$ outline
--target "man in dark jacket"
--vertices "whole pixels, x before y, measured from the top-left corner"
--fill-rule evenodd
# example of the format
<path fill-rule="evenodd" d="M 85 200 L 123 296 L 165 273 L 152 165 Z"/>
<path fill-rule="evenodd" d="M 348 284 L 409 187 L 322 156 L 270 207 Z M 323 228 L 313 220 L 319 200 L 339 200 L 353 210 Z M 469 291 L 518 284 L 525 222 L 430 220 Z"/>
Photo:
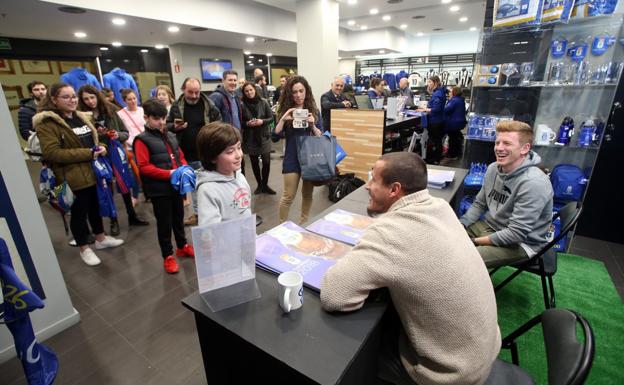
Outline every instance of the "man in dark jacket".
<path fill-rule="evenodd" d="M 211 100 L 200 92 L 201 84 L 199 80 L 195 78 L 186 78 L 182 85 L 183 95 L 172 105 L 166 122 L 168 130 L 176 133 L 177 139 L 182 150 L 190 166 L 196 170 L 200 168 L 201 166 L 196 145 L 196 138 L 200 128 L 211 122 L 221 120 L 221 115 L 219 111 Z M 185 221 L 185 225 L 197 225 L 197 204 L 195 194 L 192 194 L 194 215 Z"/>
<path fill-rule="evenodd" d="M 331 131 L 330 110 L 335 109 L 352 108 L 352 103 L 343 95 L 343 91 L 345 83 L 342 77 L 336 76 L 333 81 L 331 86 L 331 90 L 325 93 L 321 97 L 321 105 L 323 126 L 326 131 Z"/>
<path fill-rule="evenodd" d="M 32 119 L 36 112 L 38 104 L 44 99 L 47 94 L 47 87 L 43 82 L 34 80 L 27 85 L 30 96 L 31 97 L 20 100 L 20 107 L 18 111 L 18 124 L 20 133 L 23 139 L 27 140 L 34 130 L 33 126 Z"/>

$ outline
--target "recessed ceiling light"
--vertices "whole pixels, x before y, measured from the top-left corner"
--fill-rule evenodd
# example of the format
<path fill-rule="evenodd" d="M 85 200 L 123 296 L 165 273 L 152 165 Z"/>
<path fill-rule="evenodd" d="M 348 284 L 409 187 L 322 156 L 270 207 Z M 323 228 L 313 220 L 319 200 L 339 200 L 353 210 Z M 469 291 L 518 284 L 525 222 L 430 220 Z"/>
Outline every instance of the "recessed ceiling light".
<path fill-rule="evenodd" d="M 125 63 L 129 63 L 130 60 L 128 59 L 124 59 L 123 62 Z"/>
<path fill-rule="evenodd" d="M 107 47 L 100 47 L 100 50 L 103 51 L 107 51 L 110 49 Z"/>
<path fill-rule="evenodd" d="M 453 0 L 441 0 L 442 4 L 446 4 L 451 2 Z"/>
<path fill-rule="evenodd" d="M 121 18 L 113 18 L 112 21 L 113 24 L 116 25 L 121 26 L 126 24 L 126 23 L 125 19 Z"/>
<path fill-rule="evenodd" d="M 121 42 L 113 42 L 111 43 L 114 47 L 118 47 L 122 46 L 122 43 Z"/>
<path fill-rule="evenodd" d="M 385 53 L 385 50 L 379 50 L 378 53 L 383 54 Z"/>
<path fill-rule="evenodd" d="M 456 12 L 459 11 L 460 7 L 456 5 L 452 6 L 448 9 L 452 12 Z"/>
<path fill-rule="evenodd" d="M 86 10 L 85 10 L 81 8 L 68 6 L 63 6 L 65 7 L 60 7 L 57 9 L 61 12 L 73 14 L 79 14 L 86 13 Z"/>
<path fill-rule="evenodd" d="M 244 51 L 244 55 L 249 55 L 252 53 L 249 51 Z"/>
<path fill-rule="evenodd" d="M 85 32 L 77 31 L 79 32 L 75 32 L 74 35 L 77 38 L 83 38 L 87 37 L 87 34 Z"/>
<path fill-rule="evenodd" d="M 147 49 L 141 49 L 140 52 L 144 53 L 148 53 L 150 51 Z"/>
<path fill-rule="evenodd" d="M 263 62 L 263 60 L 262 59 L 258 59 L 258 62 Z"/>
<path fill-rule="evenodd" d="M 459 18 L 459 21 L 461 22 L 465 22 L 469 19 L 468 18 L 464 16 L 464 17 Z"/>
<path fill-rule="evenodd" d="M 106 62 L 110 62 L 108 63 L 112 62 L 112 59 L 106 59 Z"/>
<path fill-rule="evenodd" d="M 369 10 L 369 13 L 372 15 L 374 15 L 378 14 L 379 10 L 377 8 L 373 8 Z"/>
<path fill-rule="evenodd" d="M 269 57 L 273 56 L 273 54 L 271 53 L 266 53 L 266 56 Z"/>
<path fill-rule="evenodd" d="M 346 2 L 350 5 L 354 5 L 357 4 L 357 0 L 349 0 Z"/>
<path fill-rule="evenodd" d="M 383 21 L 387 21 L 391 20 L 391 16 L 389 15 L 384 15 L 382 18 Z"/>
<path fill-rule="evenodd" d="M 168 31 L 172 33 L 176 33 L 180 30 L 178 26 L 170 26 L 169 28 L 168 26 Z"/>
<path fill-rule="evenodd" d="M 417 36 L 422 36 L 425 34 L 422 32 L 417 32 Z"/>
<path fill-rule="evenodd" d="M 343 58 L 341 57 L 336 58 L 339 60 L 340 60 Z"/>
<path fill-rule="evenodd" d="M 368 27 L 365 25 L 363 25 L 359 28 L 362 30 L 367 30 Z"/>
<path fill-rule="evenodd" d="M 352 26 L 356 24 L 355 20 L 349 20 L 347 23 L 347 25 Z"/>
<path fill-rule="evenodd" d="M 473 31 L 477 31 L 477 27 L 470 27 L 470 29 L 468 30 Z"/>
<path fill-rule="evenodd" d="M 249 64 L 250 64 L 253 62 L 250 60 L 246 62 Z"/>
<path fill-rule="evenodd" d="M 155 47 L 157 49 L 163 49 L 164 47 L 164 45 L 160 44 L 156 44 Z"/>
<path fill-rule="evenodd" d="M 249 56 L 250 59 L 252 59 L 256 57 L 252 55 L 253 56 Z"/>
<path fill-rule="evenodd" d="M 405 29 L 409 26 L 406 24 L 401 24 L 400 27 L 401 29 Z"/>
<path fill-rule="evenodd" d="M 251 43 L 255 41 L 255 38 L 253 37 L 248 37 L 244 40 L 246 40 L 246 42 Z"/>

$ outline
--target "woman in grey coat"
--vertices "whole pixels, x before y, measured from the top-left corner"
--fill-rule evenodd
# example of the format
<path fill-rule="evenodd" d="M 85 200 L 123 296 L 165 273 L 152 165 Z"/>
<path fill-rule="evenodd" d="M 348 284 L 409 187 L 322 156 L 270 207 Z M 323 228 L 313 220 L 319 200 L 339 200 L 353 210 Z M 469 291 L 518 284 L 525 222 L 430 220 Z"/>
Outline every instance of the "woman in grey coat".
<path fill-rule="evenodd" d="M 254 192 L 254 194 L 264 193 L 274 195 L 277 193 L 268 186 L 268 181 L 270 169 L 270 156 L 271 146 L 269 125 L 273 122 L 274 118 L 268 101 L 262 98 L 256 91 L 254 84 L 247 82 L 242 87 L 242 96 L 243 152 L 249 155 L 254 176 L 257 182 L 257 187 Z M 260 171 L 260 158 L 262 162 L 262 171 Z"/>

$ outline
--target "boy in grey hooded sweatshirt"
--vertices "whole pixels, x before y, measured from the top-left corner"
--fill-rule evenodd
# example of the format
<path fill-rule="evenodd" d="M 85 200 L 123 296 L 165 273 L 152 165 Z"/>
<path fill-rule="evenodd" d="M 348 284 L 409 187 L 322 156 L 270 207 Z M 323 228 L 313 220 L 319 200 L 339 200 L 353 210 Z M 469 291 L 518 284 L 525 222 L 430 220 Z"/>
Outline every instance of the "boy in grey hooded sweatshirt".
<path fill-rule="evenodd" d="M 251 191 L 245 177 L 240 171 L 243 157 L 240 134 L 238 130 L 229 124 L 219 121 L 208 124 L 201 129 L 197 137 L 197 146 L 203 170 L 197 171 L 198 225 L 216 223 L 245 216 L 251 215 Z"/>
<path fill-rule="evenodd" d="M 469 210 L 459 220 L 466 228 L 488 268 L 505 265 L 532 257 L 548 242 L 547 235 L 552 219 L 553 190 L 549 179 L 545 173 L 537 167 L 541 161 L 540 156 L 531 150 L 533 131 L 529 125 L 516 121 L 508 121 L 497 124 L 497 137 L 494 148 L 497 160 L 488 167 L 482 187 Z M 478 220 L 485 211 L 485 220 Z"/>

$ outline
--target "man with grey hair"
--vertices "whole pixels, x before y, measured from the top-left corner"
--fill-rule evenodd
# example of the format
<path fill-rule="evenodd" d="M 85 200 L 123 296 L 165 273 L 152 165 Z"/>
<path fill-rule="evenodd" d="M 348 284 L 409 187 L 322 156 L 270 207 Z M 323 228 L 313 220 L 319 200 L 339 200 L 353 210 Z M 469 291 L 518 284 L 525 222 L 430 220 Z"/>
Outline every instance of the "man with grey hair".
<path fill-rule="evenodd" d="M 331 85 L 331 90 L 325 93 L 321 97 L 321 106 L 323 126 L 326 131 L 331 131 L 330 110 L 335 109 L 351 108 L 352 104 L 347 97 L 343 95 L 343 91 L 345 83 L 343 78 L 340 76 L 336 76 Z"/>
<path fill-rule="evenodd" d="M 221 114 L 212 101 L 206 96 L 200 92 L 201 88 L 201 83 L 197 78 L 189 77 L 184 80 L 181 89 L 183 93 L 171 107 L 167 120 L 167 129 L 176 134 L 179 145 L 189 165 L 196 170 L 201 167 L 196 144 L 196 138 L 199 131 L 202 127 L 211 122 L 221 120 Z M 195 194 L 192 193 L 194 214 L 184 222 L 187 225 L 192 226 L 197 224 L 197 203 Z"/>

